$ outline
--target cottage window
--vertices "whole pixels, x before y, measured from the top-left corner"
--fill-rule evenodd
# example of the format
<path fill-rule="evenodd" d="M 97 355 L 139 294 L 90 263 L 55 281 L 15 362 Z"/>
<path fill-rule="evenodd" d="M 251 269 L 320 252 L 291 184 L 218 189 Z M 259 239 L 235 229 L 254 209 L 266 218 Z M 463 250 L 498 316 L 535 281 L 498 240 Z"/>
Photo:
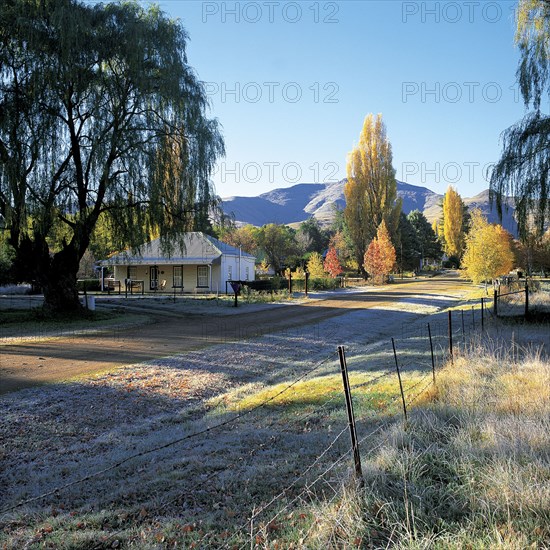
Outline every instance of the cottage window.
<path fill-rule="evenodd" d="M 197 269 L 197 287 L 208 287 L 208 266 L 198 266 Z"/>
<path fill-rule="evenodd" d="M 128 279 L 132 279 L 133 280 L 137 279 L 137 266 L 128 266 L 128 272 L 127 270 L 128 275 Z"/>
<path fill-rule="evenodd" d="M 249 266 L 246 266 L 245 269 L 245 280 L 249 281 Z"/>
<path fill-rule="evenodd" d="M 174 266 L 173 277 L 173 287 L 176 288 L 182 288 L 183 286 L 183 270 L 182 266 Z"/>

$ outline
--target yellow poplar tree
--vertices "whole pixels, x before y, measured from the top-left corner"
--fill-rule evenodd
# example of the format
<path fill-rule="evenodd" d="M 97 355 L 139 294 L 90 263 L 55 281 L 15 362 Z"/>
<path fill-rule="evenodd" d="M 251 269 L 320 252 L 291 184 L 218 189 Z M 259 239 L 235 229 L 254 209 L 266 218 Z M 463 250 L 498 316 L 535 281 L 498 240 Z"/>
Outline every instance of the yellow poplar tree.
<path fill-rule="evenodd" d="M 445 243 L 445 251 L 450 256 L 452 255 L 460 257 L 463 251 L 464 247 L 463 218 L 464 212 L 464 204 L 458 192 L 451 186 L 449 186 L 443 200 L 443 227 Z"/>
<path fill-rule="evenodd" d="M 376 234 L 378 226 L 384 219 L 391 233 L 395 233 L 399 222 L 402 201 L 397 198 L 397 185 L 392 160 L 392 148 L 386 134 L 386 129 L 380 113 L 376 117 L 370 114 L 365 118 L 358 145 L 348 154 L 347 171 L 347 182 L 344 189 L 346 204 L 344 211 L 344 217 L 354 249 L 355 256 L 359 266 L 363 266 L 363 258 L 369 244 Z"/>
<path fill-rule="evenodd" d="M 432 228 L 436 236 L 439 240 L 444 240 L 444 236 L 443 219 L 439 218 L 432 223 Z"/>
<path fill-rule="evenodd" d="M 384 282 L 392 271 L 396 261 L 396 252 L 391 240 L 385 221 L 383 220 L 378 228 L 376 237 L 371 242 L 364 256 L 363 266 L 375 281 Z"/>
<path fill-rule="evenodd" d="M 322 257 L 319 253 L 313 252 L 310 257 L 307 264 L 307 269 L 312 279 L 321 278 L 326 278 L 326 273 L 324 269 Z"/>
<path fill-rule="evenodd" d="M 472 211 L 471 228 L 466 238 L 466 245 L 462 263 L 466 276 L 476 284 L 489 281 L 507 273 L 514 267 L 514 256 L 512 246 L 512 237 L 501 225 L 489 224 L 479 209 Z"/>

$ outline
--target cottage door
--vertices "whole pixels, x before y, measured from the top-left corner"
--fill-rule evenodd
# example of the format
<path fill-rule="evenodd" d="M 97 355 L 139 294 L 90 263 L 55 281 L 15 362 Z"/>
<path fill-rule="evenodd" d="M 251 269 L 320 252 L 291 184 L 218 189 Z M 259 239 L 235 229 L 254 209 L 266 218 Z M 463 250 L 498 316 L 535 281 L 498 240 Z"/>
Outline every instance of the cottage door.
<path fill-rule="evenodd" d="M 158 288 L 158 284 L 159 268 L 156 266 L 152 266 L 150 269 L 150 290 L 157 290 Z"/>

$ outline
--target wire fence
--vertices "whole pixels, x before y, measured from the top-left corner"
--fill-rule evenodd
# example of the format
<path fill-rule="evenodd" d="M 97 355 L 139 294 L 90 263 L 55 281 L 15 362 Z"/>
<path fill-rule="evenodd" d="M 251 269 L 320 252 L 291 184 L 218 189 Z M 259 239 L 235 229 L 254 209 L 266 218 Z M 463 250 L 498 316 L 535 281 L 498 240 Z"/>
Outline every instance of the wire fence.
<path fill-rule="evenodd" d="M 492 311 L 494 315 L 502 318 L 513 319 L 527 319 L 542 314 L 548 314 L 548 299 L 550 288 L 544 281 L 529 278 L 522 282 L 516 280 L 507 284 L 499 285 L 493 290 L 492 305 Z"/>
<path fill-rule="evenodd" d="M 438 372 L 486 329 L 508 313 L 506 308 L 528 307 L 529 290 L 520 290 L 476 301 L 422 323 L 405 323 L 397 328 L 395 338 L 377 349 L 375 361 L 359 349 L 350 354 L 344 366 L 334 351 L 283 385 L 281 389 L 255 405 L 233 412 L 225 412 L 222 420 L 149 448 L 126 454 L 123 458 L 94 471 L 60 484 L 50 490 L 19 500 L 0 509 L 0 525 L 9 523 L 12 514 L 38 504 L 43 507 L 59 501 L 68 490 L 78 486 L 85 495 L 91 482 L 127 468 L 162 469 L 164 464 L 152 460 L 144 465 L 142 459 L 162 454 L 167 469 L 172 468 L 175 457 L 211 439 L 232 435 L 227 439 L 233 443 L 238 437 L 249 438 L 239 458 L 240 472 L 256 470 L 261 462 L 274 460 L 266 450 L 274 444 L 256 431 L 263 429 L 283 447 L 287 430 L 303 441 L 301 449 L 316 441 L 314 452 L 297 454 L 290 465 L 286 483 L 273 482 L 259 494 L 250 491 L 249 514 L 235 517 L 234 528 L 223 536 L 209 529 L 197 530 L 192 542 L 198 547 L 244 548 L 268 542 L 278 530 L 281 517 L 320 498 L 329 504 L 339 497 L 342 482 L 352 471 L 355 450 L 363 459 L 374 455 L 383 442 L 379 435 L 396 423 L 407 420 L 407 410 L 416 405 L 437 381 Z M 224 491 L 230 484 L 229 465 L 223 463 L 225 450 L 223 445 L 201 453 L 202 475 L 195 477 L 196 461 L 183 460 L 178 463 L 178 477 L 184 483 L 174 485 L 168 494 L 164 488 L 149 492 L 146 512 L 132 519 L 134 527 L 162 514 L 177 516 L 192 507 L 202 493 Z M 337 388 L 314 400 L 311 407 L 298 407 L 292 417 L 292 428 L 272 417 L 273 407 L 284 409 L 293 400 L 293 392 L 302 385 L 312 383 L 317 376 L 345 377 L 349 379 L 349 398 L 353 405 L 353 423 L 346 420 L 346 396 Z M 128 527 L 124 525 L 105 535 L 95 548 L 104 548 L 122 536 Z M 303 541 L 311 537 L 315 524 L 304 526 Z M 208 471 L 208 464 L 219 458 L 221 466 Z M 518 296 L 524 300 L 519 306 L 514 301 Z"/>
<path fill-rule="evenodd" d="M 345 423 L 311 463 L 305 465 L 299 473 L 289 484 L 263 504 L 257 503 L 250 518 L 237 530 L 233 537 L 242 538 L 242 533 L 254 531 L 254 536 L 263 535 L 267 525 L 273 525 L 284 511 L 318 494 L 320 486 L 336 494 L 340 483 L 341 474 L 329 480 L 329 474 L 342 470 L 351 451 L 345 443 L 348 428 Z M 38 502 L 42 502 L 53 496 L 57 498 L 66 490 L 77 485 L 83 485 L 97 477 L 103 476 L 136 460 L 169 448 L 180 446 L 192 439 L 209 437 L 223 429 L 233 429 L 237 423 L 267 406 L 290 391 L 296 385 L 314 375 L 331 357 L 327 356 L 274 395 L 251 408 L 204 429 L 173 440 L 156 447 L 128 455 L 124 459 L 74 480 L 60 485 L 49 491 L 18 502 L 1 510 L 2 515 Z M 361 407 L 357 422 L 360 426 L 360 445 L 395 420 L 396 407 L 399 399 L 399 392 L 393 395 L 385 395 L 382 401 L 376 402 L 374 408 Z M 185 487 L 185 491 L 149 510 L 148 515 L 161 512 L 184 501 L 186 497 L 210 483 L 214 483 L 220 472 L 215 470 L 206 477 L 195 483 Z M 369 394 L 382 380 L 395 377 L 395 371 L 388 369 L 353 387 L 355 397 L 368 398 Z M 343 407 L 342 395 L 333 395 L 309 413 L 303 415 L 300 423 L 306 428 L 308 419 L 314 414 L 316 418 L 322 417 L 323 413 Z M 428 373 L 418 381 L 412 383 L 407 379 L 406 372 L 408 368 L 423 368 L 419 363 L 404 365 L 406 392 L 411 401 L 426 389 L 420 386 L 432 375 Z M 263 445 L 259 443 L 249 451 L 247 458 L 255 460 Z M 212 451 L 202 456 L 205 460 L 218 451 Z M 254 523 L 258 525 L 257 529 L 253 528 Z M 109 536 L 115 537 L 117 532 Z"/>
<path fill-rule="evenodd" d="M 347 469 L 346 462 L 352 451 L 346 443 L 348 425 L 343 421 L 340 428 L 333 428 L 334 435 L 330 439 L 309 463 L 300 464 L 300 469 L 287 485 L 264 502 L 258 501 L 250 516 L 231 536 L 227 541 L 242 540 L 244 535 L 265 538 L 266 532 L 286 510 L 309 501 L 321 494 L 338 495 L 342 472 Z M 290 392 L 293 388 L 318 374 L 321 368 L 331 361 L 336 365 L 335 356 L 331 354 L 288 383 L 278 392 L 252 407 L 234 414 L 222 421 L 148 449 L 126 455 L 125 457 L 102 468 L 56 486 L 49 490 L 4 507 L 0 511 L 0 517 L 4 517 L 17 510 L 26 509 L 33 505 L 47 506 L 49 502 L 57 503 L 69 489 L 81 486 L 80 491 L 85 494 L 91 481 L 97 478 L 103 478 L 126 467 L 131 469 L 142 459 L 170 449 L 181 452 L 187 442 L 213 437 L 225 430 L 236 430 L 243 420 L 255 415 Z M 352 375 L 363 374 L 362 381 L 351 386 L 358 403 L 359 444 L 363 444 L 394 421 L 400 394 L 378 396 L 375 390 L 380 383 L 395 376 L 395 372 L 389 366 L 381 372 L 377 369 L 370 371 L 359 361 L 358 369 L 351 365 Z M 186 484 L 185 489 L 168 499 L 160 500 L 158 505 L 150 506 L 146 515 L 136 520 L 145 522 L 153 514 L 158 514 L 180 506 L 184 501 L 209 485 L 215 485 L 223 471 L 215 470 L 194 483 Z M 306 441 L 310 421 L 322 419 L 344 409 L 342 392 L 334 392 L 312 409 L 293 419 L 294 424 L 303 426 Z M 428 375 L 412 384 L 407 377 L 407 370 L 420 369 L 429 364 L 425 356 L 423 365 L 418 361 L 409 362 L 403 366 L 407 393 L 411 397 Z M 249 447 L 245 460 L 250 464 L 257 460 L 266 442 L 259 441 Z M 219 453 L 217 449 L 203 454 L 204 461 Z M 108 539 L 113 541 L 123 530 L 109 534 Z M 106 540 L 101 540 L 101 547 L 105 546 Z M 339 374 L 336 368 L 333 374 Z"/>

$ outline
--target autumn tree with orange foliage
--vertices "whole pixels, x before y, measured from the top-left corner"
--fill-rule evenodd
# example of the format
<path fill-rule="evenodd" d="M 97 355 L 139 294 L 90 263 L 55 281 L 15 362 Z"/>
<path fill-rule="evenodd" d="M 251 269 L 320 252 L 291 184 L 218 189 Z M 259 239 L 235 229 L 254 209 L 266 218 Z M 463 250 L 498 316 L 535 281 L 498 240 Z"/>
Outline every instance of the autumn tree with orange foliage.
<path fill-rule="evenodd" d="M 489 224 L 479 209 L 472 211 L 471 225 L 469 233 L 466 238 L 466 246 L 462 262 L 465 274 L 469 278 L 476 284 L 490 281 L 502 275 L 509 273 L 514 266 L 514 256 L 512 246 L 512 237 L 501 225 Z"/>
<path fill-rule="evenodd" d="M 334 247 L 330 247 L 326 255 L 324 263 L 324 270 L 329 273 L 332 278 L 336 277 L 342 272 L 342 268 L 339 260 L 337 251 Z"/>
<path fill-rule="evenodd" d="M 386 281 L 394 266 L 396 261 L 396 252 L 391 240 L 385 221 L 383 220 L 378 228 L 376 237 L 371 242 L 364 256 L 363 266 L 375 282 L 383 283 Z"/>

